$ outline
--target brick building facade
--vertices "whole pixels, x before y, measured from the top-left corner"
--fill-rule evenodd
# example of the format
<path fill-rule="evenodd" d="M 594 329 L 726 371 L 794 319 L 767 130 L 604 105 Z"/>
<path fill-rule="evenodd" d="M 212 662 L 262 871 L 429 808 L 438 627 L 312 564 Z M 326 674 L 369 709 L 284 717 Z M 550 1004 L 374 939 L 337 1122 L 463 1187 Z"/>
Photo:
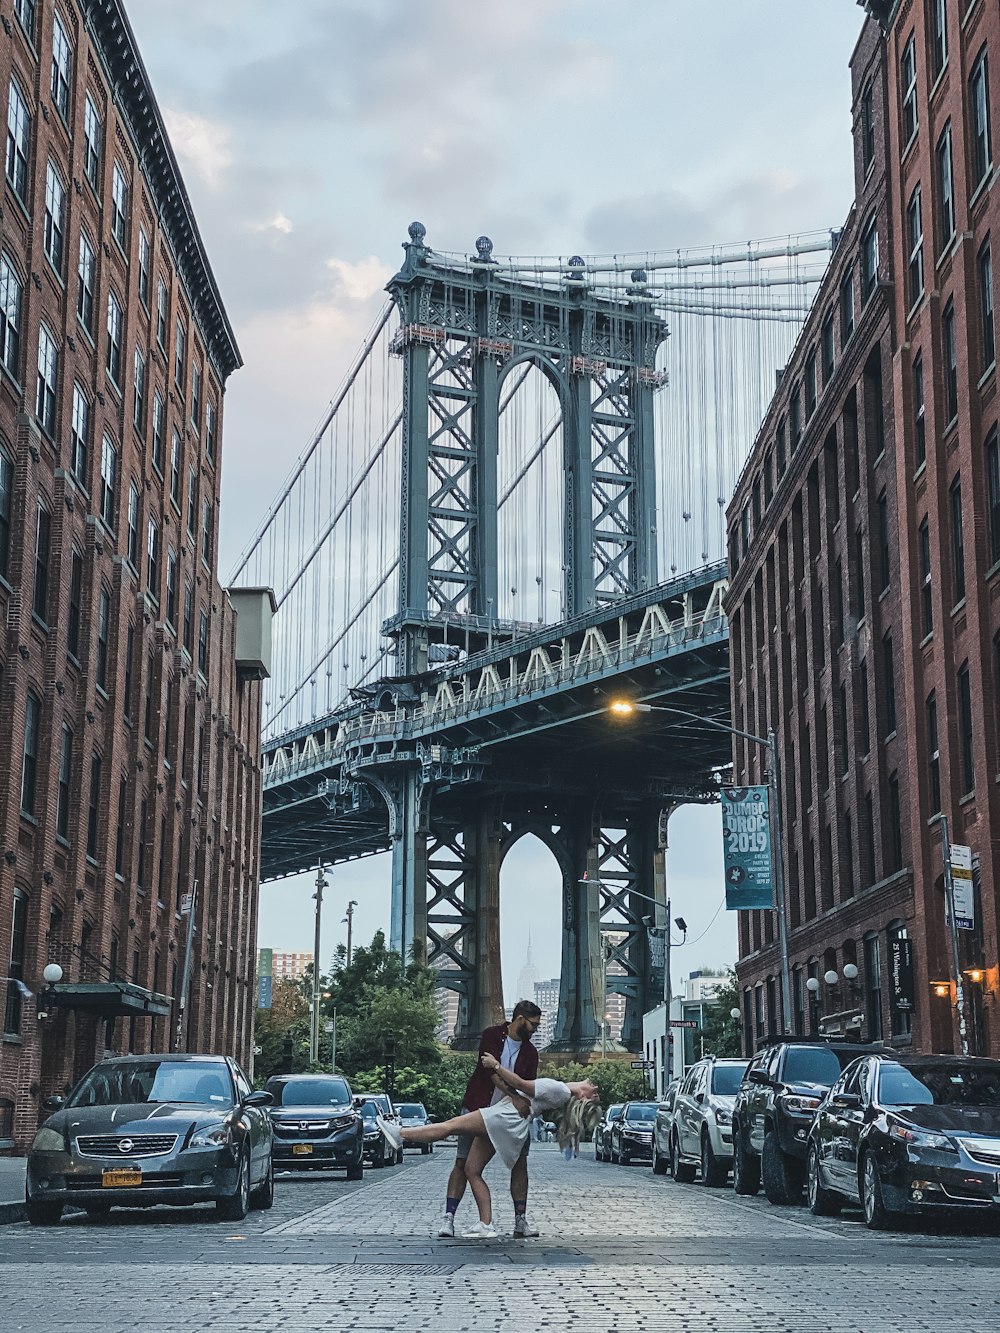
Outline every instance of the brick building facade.
<path fill-rule="evenodd" d="M 734 720 L 759 734 L 774 725 L 781 752 L 793 1031 L 848 1031 L 926 1050 L 960 1049 L 953 992 L 932 982 L 953 980 L 945 921 L 940 817 L 947 814 L 952 841 L 970 845 L 977 860 L 977 930 L 959 932 L 971 1050 L 1000 1053 L 1000 1029 L 991 1014 L 997 999 L 997 889 L 993 865 L 998 809 L 1000 638 L 1000 458 L 997 451 L 989 234 L 998 214 L 989 119 L 1000 61 L 1000 13 L 983 0 L 928 0 L 928 4 L 874 5 L 852 60 L 857 198 L 824 283 L 757 441 L 729 512 Z M 741 918 L 740 965 L 746 1043 L 782 1026 L 778 955 L 771 912 Z M 823 387 L 786 473 L 765 505 L 766 469 L 800 386 L 806 396 L 814 347 Z M 761 756 L 740 746 L 735 753 L 737 781 L 763 781 Z M 851 338 L 844 340 L 844 278 L 851 271 L 855 317 Z M 834 312 L 833 374 L 827 378 L 829 317 Z M 912 980 L 891 965 L 910 956 Z"/>
<path fill-rule="evenodd" d="M 239 353 L 121 0 L 17 0 L 0 15 L 0 87 L 8 102 L 6 167 L 0 243 L 0 749 L 10 758 L 0 774 L 0 953 L 4 1018 L 0 1050 L 0 1150 L 27 1146 L 37 1124 L 41 1099 L 77 1078 L 105 1050 L 150 1050 L 180 1043 L 247 1057 L 251 1040 L 258 875 L 260 689 L 237 670 L 234 607 L 218 582 L 216 548 L 224 386 Z M 186 928 L 181 900 L 199 885 L 186 1030 L 176 1033 Z M 49 961 L 63 968 L 60 984 L 45 989 L 42 972 Z"/>

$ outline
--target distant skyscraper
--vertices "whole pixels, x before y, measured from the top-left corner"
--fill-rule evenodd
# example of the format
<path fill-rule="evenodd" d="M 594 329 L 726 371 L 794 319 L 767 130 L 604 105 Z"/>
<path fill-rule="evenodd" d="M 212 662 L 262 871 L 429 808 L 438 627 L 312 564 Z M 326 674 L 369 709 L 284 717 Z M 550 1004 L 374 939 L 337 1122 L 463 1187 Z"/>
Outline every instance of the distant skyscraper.
<path fill-rule="evenodd" d="M 283 981 L 298 981 L 303 979 L 307 970 L 313 966 L 313 952 L 282 952 L 274 951 L 273 956 L 273 974 L 274 982 Z"/>
<path fill-rule="evenodd" d="M 533 959 L 530 932 L 529 933 L 525 963 L 518 976 L 516 993 L 512 1000 L 514 1004 L 523 999 L 530 999 L 534 996 L 536 983 L 540 981 L 540 975 L 534 963 Z"/>
<path fill-rule="evenodd" d="M 560 978 L 556 977 L 548 980 L 536 981 L 534 985 L 534 1000 L 542 1012 L 541 1023 L 533 1041 L 540 1051 L 552 1044 L 558 1014 L 560 983 Z"/>

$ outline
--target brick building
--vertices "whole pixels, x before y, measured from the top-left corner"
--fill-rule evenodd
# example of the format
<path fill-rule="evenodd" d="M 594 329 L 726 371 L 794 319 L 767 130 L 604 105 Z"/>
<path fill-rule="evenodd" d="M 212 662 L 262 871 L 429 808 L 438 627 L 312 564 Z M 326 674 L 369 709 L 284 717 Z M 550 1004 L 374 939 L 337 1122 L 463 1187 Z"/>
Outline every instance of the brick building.
<path fill-rule="evenodd" d="M 284 952 L 274 951 L 272 957 L 273 976 L 275 984 L 281 981 L 290 981 L 297 982 L 303 980 L 307 973 L 311 971 L 313 964 L 313 952 Z"/>
<path fill-rule="evenodd" d="M 976 865 L 976 930 L 959 932 L 970 1049 L 999 1055 L 995 843 L 1000 833 L 1000 493 L 990 236 L 999 218 L 989 109 L 999 104 L 1000 10 L 983 0 L 930 0 L 925 4 L 874 4 L 852 61 L 857 198 L 832 266 L 756 444 L 729 514 L 732 584 L 734 718 L 757 734 L 774 724 L 780 744 L 794 1030 L 850 1031 L 926 1050 L 960 1049 L 945 911 L 940 814 L 947 817 L 952 842 L 971 846 Z M 849 265 L 854 269 L 855 326 L 851 339 L 834 343 L 836 369 L 818 397 L 815 427 L 804 424 L 798 459 L 765 504 L 766 467 L 815 343 L 822 364 L 826 321 Z M 739 968 L 747 1043 L 780 1024 L 778 962 L 771 913 L 741 919 Z M 738 780 L 762 780 L 761 757 L 737 747 Z M 891 965 L 909 954 L 912 980 Z M 814 1000 L 803 982 L 812 975 L 820 984 Z M 866 244 L 875 218 L 879 244 Z"/>
<path fill-rule="evenodd" d="M 0 17 L 0 84 L 8 105 L 6 167 L 0 239 L 0 747 L 10 760 L 0 774 L 0 953 L 4 1018 L 0 1050 L 0 1150 L 29 1144 L 44 1096 L 69 1084 L 105 1051 L 163 1049 L 174 1042 L 248 1057 L 253 1009 L 258 856 L 260 693 L 250 661 L 237 671 L 235 606 L 217 582 L 216 543 L 224 386 L 241 359 L 121 0 L 14 0 Z M 186 936 L 182 901 L 198 885 L 187 1023 L 179 1025 L 178 1003 Z M 60 983 L 45 989 L 42 974 L 49 961 L 63 968 Z"/>

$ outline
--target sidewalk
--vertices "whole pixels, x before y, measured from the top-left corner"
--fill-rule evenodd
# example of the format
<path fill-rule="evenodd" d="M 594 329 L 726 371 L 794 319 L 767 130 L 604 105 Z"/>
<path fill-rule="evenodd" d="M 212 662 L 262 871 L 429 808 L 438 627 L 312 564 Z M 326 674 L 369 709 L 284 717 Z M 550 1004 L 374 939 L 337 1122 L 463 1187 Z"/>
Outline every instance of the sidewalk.
<path fill-rule="evenodd" d="M 24 1220 L 24 1202 L 26 1158 L 16 1158 L 0 1157 L 0 1224 Z"/>

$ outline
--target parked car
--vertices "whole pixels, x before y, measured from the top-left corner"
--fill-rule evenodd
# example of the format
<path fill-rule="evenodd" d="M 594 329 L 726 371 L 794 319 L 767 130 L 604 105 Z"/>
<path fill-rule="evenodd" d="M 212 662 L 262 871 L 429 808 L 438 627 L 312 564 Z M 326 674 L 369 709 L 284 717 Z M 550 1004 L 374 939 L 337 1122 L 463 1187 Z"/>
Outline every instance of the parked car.
<path fill-rule="evenodd" d="M 836 1081 L 816 1115 L 809 1136 L 807 1179 L 810 1210 L 817 1215 L 836 1214 L 844 1202 L 861 1203 L 868 1228 L 885 1229 L 899 1215 L 956 1209 L 1000 1212 L 1000 1061 L 970 1057 L 922 1056 L 903 1061 L 886 1055 L 870 1055 L 854 1061 Z"/>
<path fill-rule="evenodd" d="M 386 1139 L 376 1121 L 377 1115 L 390 1122 L 399 1123 L 388 1094 L 377 1094 L 367 1093 L 355 1095 L 354 1102 L 364 1121 L 363 1154 L 370 1162 L 373 1167 L 379 1168 L 399 1164 L 403 1161 L 403 1149 L 395 1149 Z"/>
<path fill-rule="evenodd" d="M 271 1077 L 265 1089 L 273 1098 L 270 1116 L 274 1133 L 273 1155 L 276 1167 L 283 1169 L 345 1169 L 349 1180 L 362 1179 L 363 1122 L 354 1104 L 353 1093 L 343 1077 L 320 1074 L 288 1074 Z"/>
<path fill-rule="evenodd" d="M 736 1194 L 756 1195 L 762 1183 L 768 1200 L 776 1205 L 802 1201 L 809 1130 L 814 1115 L 824 1097 L 849 1063 L 863 1054 L 872 1053 L 882 1047 L 788 1037 L 762 1048 L 749 1064 L 733 1108 L 733 1183 Z"/>
<path fill-rule="evenodd" d="M 405 1128 L 415 1128 L 424 1126 L 430 1121 L 425 1107 L 419 1103 L 398 1103 L 393 1106 L 401 1126 Z M 425 1155 L 430 1154 L 433 1150 L 433 1144 L 426 1144 L 422 1145 L 411 1145 Z"/>
<path fill-rule="evenodd" d="M 593 1136 L 595 1160 L 599 1162 L 609 1162 L 611 1158 L 611 1142 L 610 1137 L 612 1124 L 621 1116 L 625 1104 L 611 1104 L 605 1111 L 594 1132 Z"/>
<path fill-rule="evenodd" d="M 220 1220 L 241 1221 L 251 1207 L 270 1208 L 273 1201 L 272 1129 L 268 1109 L 272 1097 L 266 1092 L 254 1092 L 240 1066 L 225 1056 L 151 1054 L 104 1060 L 91 1069 L 67 1097 L 47 1097 L 44 1107 L 54 1112 L 38 1130 L 27 1160 L 26 1213 L 32 1226 L 57 1224 L 66 1205 L 82 1206 L 89 1214 L 102 1218 L 115 1206 L 129 1208 L 214 1202 Z"/>
<path fill-rule="evenodd" d="M 673 1176 L 680 1182 L 692 1182 L 700 1164 L 703 1184 L 712 1188 L 726 1184 L 733 1159 L 732 1114 L 735 1098 L 749 1063 L 744 1060 L 706 1057 L 690 1067 L 676 1095 L 670 1141 Z"/>
<path fill-rule="evenodd" d="M 673 1117 L 677 1093 L 681 1084 L 681 1079 L 673 1079 L 666 1087 L 662 1101 L 657 1107 L 653 1130 L 652 1155 L 652 1168 L 655 1174 L 662 1175 L 667 1173 L 671 1165 L 671 1139 L 673 1127 Z"/>
<path fill-rule="evenodd" d="M 611 1125 L 610 1140 L 611 1161 L 626 1166 L 636 1159 L 652 1160 L 652 1134 L 657 1108 L 656 1103 L 642 1102 L 629 1102 L 624 1104 L 621 1114 Z"/>

